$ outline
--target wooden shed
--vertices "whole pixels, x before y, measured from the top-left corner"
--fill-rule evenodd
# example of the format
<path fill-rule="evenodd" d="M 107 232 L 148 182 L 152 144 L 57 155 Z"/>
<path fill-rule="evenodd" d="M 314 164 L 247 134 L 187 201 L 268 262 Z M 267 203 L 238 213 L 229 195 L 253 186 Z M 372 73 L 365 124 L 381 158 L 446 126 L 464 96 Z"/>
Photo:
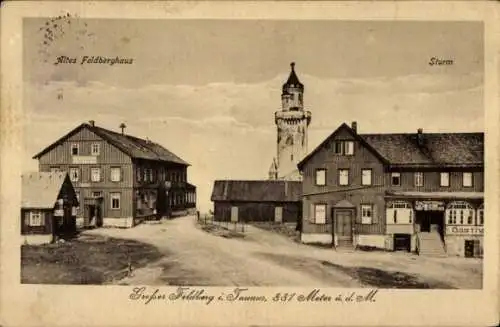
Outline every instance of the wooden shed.
<path fill-rule="evenodd" d="M 78 207 L 78 203 L 75 191 L 71 182 L 68 174 L 64 172 L 35 172 L 22 175 L 21 225 L 22 243 L 34 244 L 50 243 L 58 239 L 73 235 L 76 231 L 76 222 L 74 214 L 74 208 Z"/>
<path fill-rule="evenodd" d="M 211 199 L 214 203 L 214 220 L 219 221 L 248 222 L 261 222 L 294 223 L 299 221 L 301 216 L 301 182 L 294 181 L 274 180 L 219 180 L 215 181 Z"/>

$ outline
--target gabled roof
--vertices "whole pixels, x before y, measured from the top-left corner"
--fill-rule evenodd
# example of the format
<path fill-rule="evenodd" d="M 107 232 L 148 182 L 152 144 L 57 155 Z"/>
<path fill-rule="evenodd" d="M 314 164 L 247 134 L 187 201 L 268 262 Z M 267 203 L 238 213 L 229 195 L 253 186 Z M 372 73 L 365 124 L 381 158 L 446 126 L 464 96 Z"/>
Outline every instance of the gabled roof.
<path fill-rule="evenodd" d="M 299 202 L 302 191 L 302 183 L 295 181 L 271 180 L 217 180 L 214 183 L 211 199 L 213 201 L 237 201 L 260 202 Z"/>
<path fill-rule="evenodd" d="M 346 130 L 372 152 L 385 164 L 392 167 L 482 167 L 484 163 L 484 133 L 422 133 L 364 134 L 358 134 L 350 127 L 344 123 L 329 136 L 315 149 L 304 158 L 298 165 L 299 169 L 326 144 L 342 129 Z"/>
<path fill-rule="evenodd" d="M 129 135 L 119 133 L 85 123 L 83 123 L 56 141 L 34 156 L 33 158 L 36 159 L 49 151 L 85 127 L 99 136 L 132 158 L 137 159 L 141 159 L 161 161 L 175 163 L 188 166 L 189 164 L 173 153 L 162 146 L 154 142 Z"/>
<path fill-rule="evenodd" d="M 351 134 L 354 139 L 358 140 L 361 144 L 367 148 L 378 158 L 385 164 L 389 164 L 386 158 L 385 158 L 379 153 L 376 150 L 351 128 L 347 124 L 343 123 L 326 138 L 311 152 L 299 162 L 297 166 L 301 170 L 304 164 L 312 157 L 321 149 L 330 142 L 330 140 L 334 138 L 338 133 L 344 130 Z"/>
<path fill-rule="evenodd" d="M 54 208 L 63 184 L 67 176 L 67 172 L 33 172 L 22 175 L 22 187 L 21 208 L 50 209 Z"/>

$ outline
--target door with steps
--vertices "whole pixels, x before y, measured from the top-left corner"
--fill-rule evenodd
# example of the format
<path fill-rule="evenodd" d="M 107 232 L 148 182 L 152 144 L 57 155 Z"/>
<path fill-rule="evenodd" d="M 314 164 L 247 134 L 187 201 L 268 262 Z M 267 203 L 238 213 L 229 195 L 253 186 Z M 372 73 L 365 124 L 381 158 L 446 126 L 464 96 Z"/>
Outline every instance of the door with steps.
<path fill-rule="evenodd" d="M 427 256 L 444 257 L 446 256 L 446 252 L 444 246 L 441 236 L 438 231 L 432 231 L 430 232 L 420 232 L 417 234 L 418 240 L 418 251 L 419 255 Z"/>
<path fill-rule="evenodd" d="M 345 209 L 341 210 L 337 209 L 334 210 L 335 216 L 334 232 L 337 239 L 337 247 L 343 247 L 352 248 L 353 244 L 352 222 L 353 216 L 353 210 Z"/>

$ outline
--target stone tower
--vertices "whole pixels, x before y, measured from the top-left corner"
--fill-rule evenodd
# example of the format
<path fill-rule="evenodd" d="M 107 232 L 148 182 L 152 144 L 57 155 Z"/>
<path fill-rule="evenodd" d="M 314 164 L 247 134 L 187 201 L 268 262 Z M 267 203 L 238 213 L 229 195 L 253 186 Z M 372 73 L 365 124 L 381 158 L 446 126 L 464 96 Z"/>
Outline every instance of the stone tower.
<path fill-rule="evenodd" d="M 277 126 L 277 157 L 273 159 L 269 174 L 270 179 L 301 180 L 297 165 L 307 154 L 307 132 L 311 119 L 311 113 L 308 111 L 304 111 L 303 100 L 304 86 L 299 80 L 295 72 L 295 63 L 291 62 L 291 71 L 287 81 L 283 85 L 281 99 L 282 106 L 281 110 L 275 113 L 275 122 Z"/>

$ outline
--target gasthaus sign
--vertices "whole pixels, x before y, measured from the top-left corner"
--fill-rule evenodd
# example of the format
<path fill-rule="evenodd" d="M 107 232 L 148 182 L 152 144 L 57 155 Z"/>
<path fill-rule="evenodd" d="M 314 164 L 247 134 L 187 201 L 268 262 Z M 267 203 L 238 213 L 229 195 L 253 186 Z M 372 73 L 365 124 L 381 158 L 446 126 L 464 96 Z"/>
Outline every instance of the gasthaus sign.
<path fill-rule="evenodd" d="M 482 236 L 484 232 L 484 227 L 480 226 L 447 226 L 446 230 L 446 234 L 449 235 L 465 235 Z"/>

